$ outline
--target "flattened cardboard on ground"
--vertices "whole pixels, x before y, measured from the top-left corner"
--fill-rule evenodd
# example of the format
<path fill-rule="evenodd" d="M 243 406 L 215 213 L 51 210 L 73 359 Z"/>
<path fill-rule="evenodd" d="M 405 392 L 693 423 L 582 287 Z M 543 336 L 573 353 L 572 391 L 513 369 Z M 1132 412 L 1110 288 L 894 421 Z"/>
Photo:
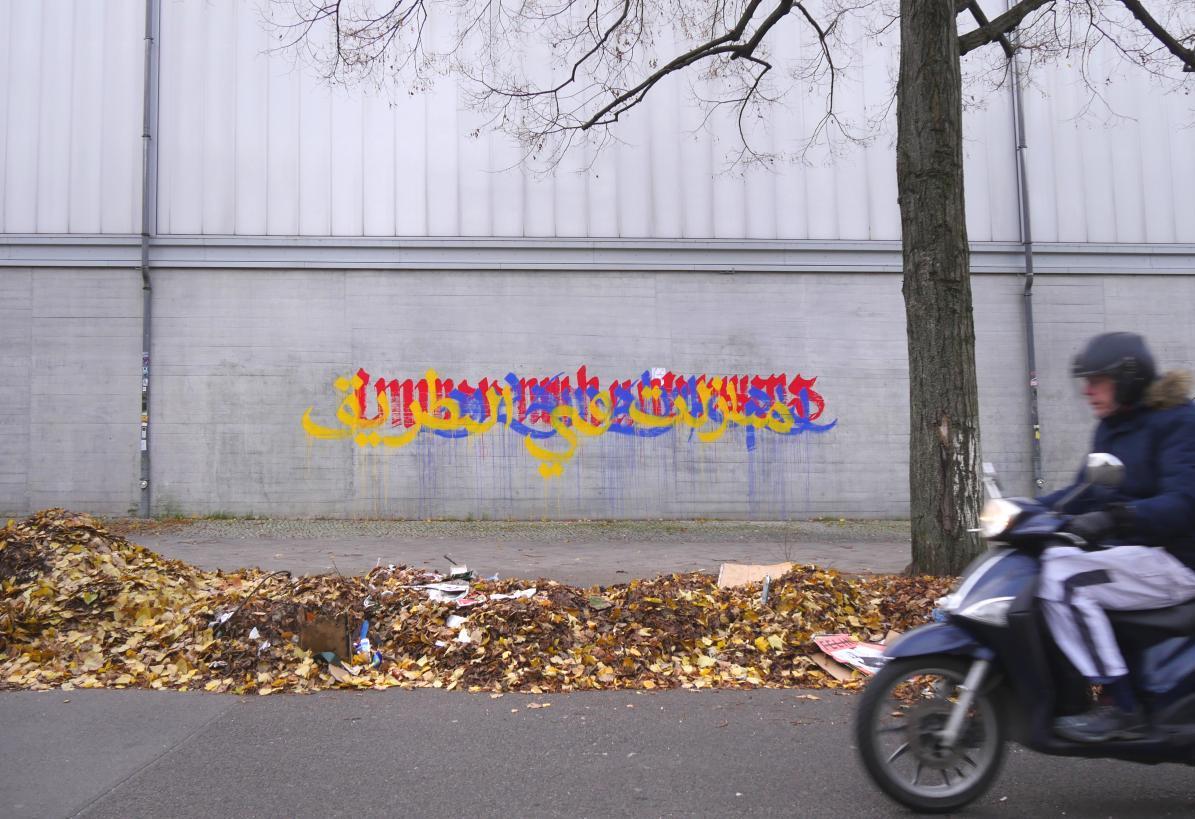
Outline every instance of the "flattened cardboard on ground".
<path fill-rule="evenodd" d="M 828 673 L 837 680 L 844 681 L 855 679 L 857 673 L 856 669 L 831 657 L 824 653 L 817 652 L 810 657 L 820 668 Z M 886 647 L 902 634 L 890 629 L 882 640 L 877 645 Z M 861 668 L 857 670 L 865 672 L 870 670 Z M 874 674 L 874 668 L 869 671 Z"/>
<path fill-rule="evenodd" d="M 717 585 L 722 588 L 730 588 L 763 581 L 765 577 L 778 578 L 790 570 L 794 565 L 791 561 L 767 565 L 722 563 L 719 570 Z"/>
<path fill-rule="evenodd" d="M 867 675 L 873 675 L 883 664 L 884 645 L 856 640 L 851 634 L 843 634 L 818 635 L 813 637 L 813 641 L 822 652 L 836 662 L 859 671 Z"/>
<path fill-rule="evenodd" d="M 850 681 L 856 678 L 856 672 L 852 669 L 834 660 L 821 652 L 818 652 L 811 655 L 811 659 L 824 671 L 829 674 L 836 680 L 843 682 Z"/>

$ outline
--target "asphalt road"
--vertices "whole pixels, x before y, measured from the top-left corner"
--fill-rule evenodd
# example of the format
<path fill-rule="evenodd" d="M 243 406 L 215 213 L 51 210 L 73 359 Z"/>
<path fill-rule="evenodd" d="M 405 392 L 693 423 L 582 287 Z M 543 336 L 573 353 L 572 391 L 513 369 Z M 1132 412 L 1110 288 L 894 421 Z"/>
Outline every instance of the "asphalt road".
<path fill-rule="evenodd" d="M 884 817 L 903 814 L 866 782 L 849 738 L 854 696 L 789 690 L 626 693 L 598 692 L 546 696 L 470 694 L 432 691 L 333 692 L 304 696 L 239 697 L 150 691 L 72 691 L 0 693 L 0 815 L 7 817 L 372 817 L 376 816 L 653 817 Z M 1046 758 L 1014 748 L 1001 779 L 968 816 L 1175 817 L 1195 814 L 1195 772 L 1186 767 Z"/>

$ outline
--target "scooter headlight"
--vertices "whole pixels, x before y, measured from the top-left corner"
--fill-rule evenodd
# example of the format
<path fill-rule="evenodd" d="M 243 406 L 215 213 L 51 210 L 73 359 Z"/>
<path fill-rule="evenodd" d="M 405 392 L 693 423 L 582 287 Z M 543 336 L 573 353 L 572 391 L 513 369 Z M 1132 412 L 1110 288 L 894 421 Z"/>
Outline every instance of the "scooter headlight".
<path fill-rule="evenodd" d="M 985 505 L 980 516 L 980 531 L 985 539 L 994 539 L 1005 533 L 1013 524 L 1022 511 L 1020 507 L 1009 501 L 1002 499 L 991 499 Z"/>
<path fill-rule="evenodd" d="M 956 614 L 961 617 L 995 626 L 1007 626 L 1008 612 L 1015 598 L 1011 596 L 986 599 L 967 606 Z"/>

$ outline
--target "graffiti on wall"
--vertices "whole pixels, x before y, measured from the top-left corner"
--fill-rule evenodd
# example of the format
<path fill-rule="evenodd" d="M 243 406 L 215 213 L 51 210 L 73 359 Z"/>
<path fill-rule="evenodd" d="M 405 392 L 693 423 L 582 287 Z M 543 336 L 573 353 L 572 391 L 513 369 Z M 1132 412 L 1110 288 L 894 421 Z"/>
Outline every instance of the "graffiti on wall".
<path fill-rule="evenodd" d="M 808 432 L 821 433 L 833 428 L 837 420 L 822 421 L 826 401 L 815 389 L 816 379 L 783 374 L 730 376 L 680 375 L 660 369 L 645 371 L 637 380 L 614 380 L 604 385 L 582 365 L 574 377 L 523 378 L 511 373 L 501 380 L 484 378 L 474 384 L 441 377 L 432 369 L 421 380 L 374 378 L 362 368 L 333 382 L 341 398 L 333 424 L 316 420 L 312 406 L 302 414 L 302 427 L 311 438 L 327 440 L 347 439 L 362 447 L 402 448 L 424 433 L 451 439 L 485 435 L 495 429 L 506 429 L 521 437 L 527 451 L 538 463 L 538 471 L 546 480 L 560 475 L 584 439 L 612 434 L 648 438 L 681 431 L 703 444 L 721 440 L 731 429 L 743 429 L 747 451 L 754 450 L 759 435 L 793 436 Z"/>

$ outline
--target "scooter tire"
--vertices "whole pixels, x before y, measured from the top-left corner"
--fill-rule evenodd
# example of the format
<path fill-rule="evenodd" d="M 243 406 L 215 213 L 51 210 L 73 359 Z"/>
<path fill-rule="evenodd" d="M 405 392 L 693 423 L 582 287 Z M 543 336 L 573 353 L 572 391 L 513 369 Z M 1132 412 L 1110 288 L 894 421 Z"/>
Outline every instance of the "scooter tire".
<path fill-rule="evenodd" d="M 925 672 L 944 671 L 952 673 L 960 681 L 964 679 L 972 661 L 966 658 L 941 655 L 898 660 L 888 663 L 870 679 L 862 695 L 855 722 L 856 744 L 866 771 L 878 787 L 894 801 L 918 813 L 939 814 L 958 810 L 983 795 L 992 785 L 1000 773 L 1006 753 L 1005 729 L 999 717 L 987 729 L 994 732 L 994 745 L 984 770 L 978 772 L 971 783 L 963 790 L 941 796 L 931 796 L 911 790 L 908 783 L 896 777 L 892 768 L 884 758 L 884 752 L 877 746 L 874 728 L 889 704 L 886 700 L 889 692 L 899 681 L 915 674 L 919 669 Z M 999 713 L 990 693 L 978 692 L 975 701 L 988 700 L 983 706 Z"/>

